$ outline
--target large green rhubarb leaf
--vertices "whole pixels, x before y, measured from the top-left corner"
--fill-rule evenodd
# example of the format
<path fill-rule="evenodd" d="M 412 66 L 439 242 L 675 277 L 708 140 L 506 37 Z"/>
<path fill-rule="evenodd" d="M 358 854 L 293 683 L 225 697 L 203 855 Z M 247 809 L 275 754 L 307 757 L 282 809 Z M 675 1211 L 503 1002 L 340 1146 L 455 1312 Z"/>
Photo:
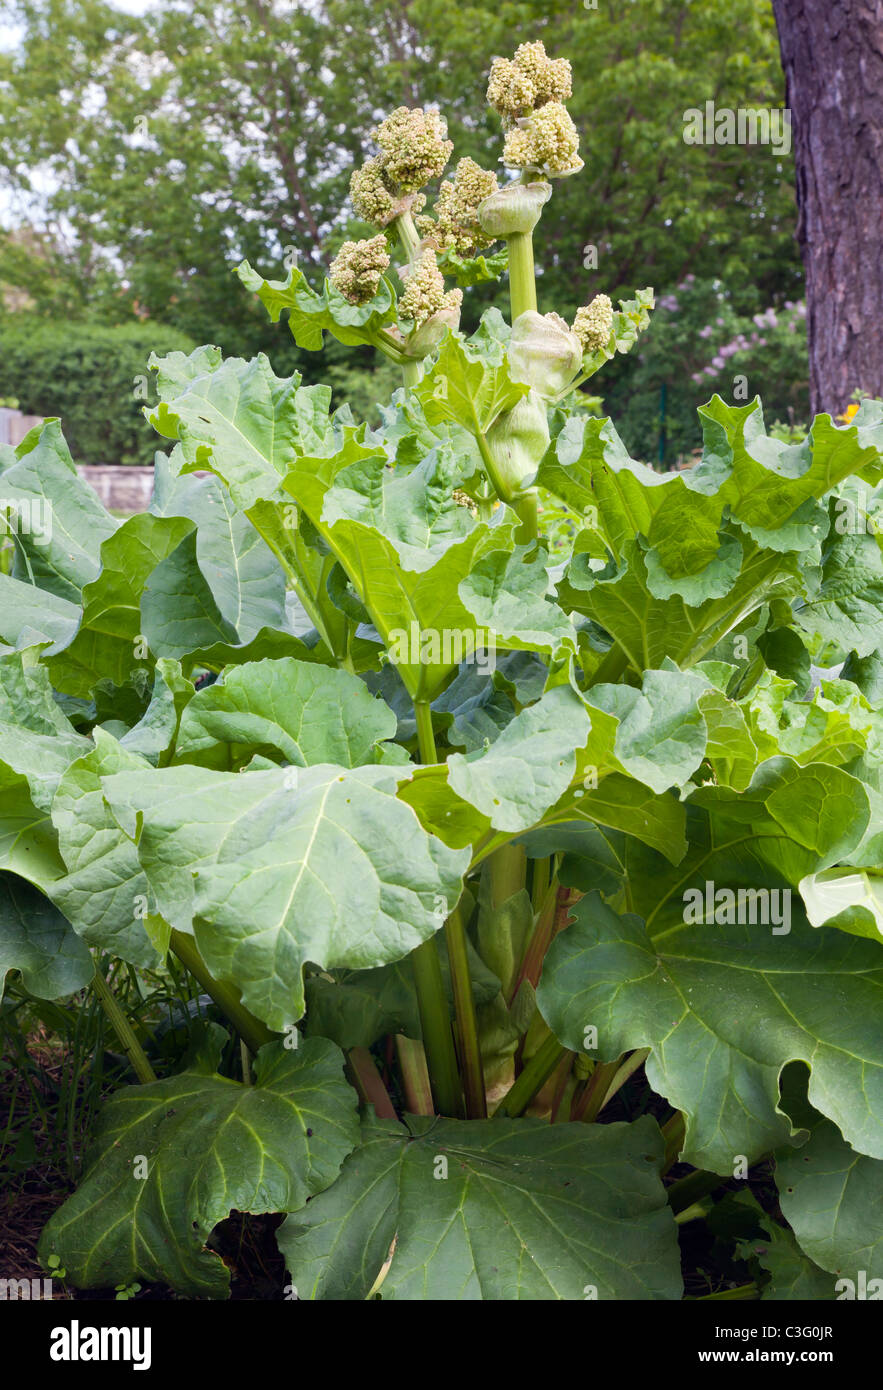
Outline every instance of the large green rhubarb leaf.
<path fill-rule="evenodd" d="M 546 958 L 537 1003 L 546 1021 L 567 1048 L 582 1048 L 587 1025 L 597 1029 L 599 1055 L 610 1061 L 629 1049 L 652 1048 L 646 1064 L 649 1083 L 687 1116 L 684 1161 L 730 1175 L 740 1154 L 750 1161 L 790 1137 L 791 1123 L 778 1107 L 778 1077 L 788 1061 L 803 1060 L 811 1069 L 810 1102 L 836 1122 L 849 1142 L 862 1151 L 883 1158 L 883 1041 L 876 1023 L 883 1005 L 883 959 L 877 945 L 831 930 L 814 931 L 794 909 L 787 934 L 774 935 L 769 924 L 684 923 L 652 932 L 637 915 L 616 913 L 593 892 L 574 908 L 575 923 L 555 939 Z"/>
<path fill-rule="evenodd" d="M 469 852 L 450 849 L 423 830 L 414 812 L 394 795 L 404 768 L 370 766 L 348 771 L 337 765 L 232 774 L 183 767 L 118 774 L 104 779 L 105 793 L 118 820 L 134 838 L 140 821 L 139 856 L 163 919 L 194 936 L 212 974 L 235 981 L 248 1008 L 279 1032 L 302 1016 L 304 1005 L 302 970 L 307 961 L 324 967 L 371 968 L 400 958 L 437 931 L 459 898 Z"/>
<path fill-rule="evenodd" d="M 501 414 L 515 406 L 529 392 L 529 385 L 512 379 L 509 370 L 506 342 L 485 328 L 466 340 L 460 334 L 448 333 L 434 362 L 414 391 L 422 406 L 426 420 L 432 425 L 448 421 L 465 429 L 476 437 L 484 436 Z"/>
<path fill-rule="evenodd" d="M 771 597 L 791 598 L 800 589 L 801 577 L 796 558 L 761 549 L 748 539 L 741 543 L 741 567 L 724 575 L 710 566 L 691 587 L 689 600 L 665 585 L 655 584 L 645 543 L 639 540 L 625 542 L 620 566 L 594 573 L 586 552 L 576 554 L 558 591 L 561 603 L 593 619 L 608 632 L 635 672 L 662 667 L 667 658 L 682 668 L 704 660 L 722 639 Z"/>
<path fill-rule="evenodd" d="M 125 771 L 139 772 L 150 767 L 145 759 L 125 750 L 116 740 L 99 728 L 95 730 L 95 748 L 71 764 L 60 781 L 52 807 L 52 820 L 58 835 L 59 849 L 69 872 L 51 886 L 51 896 L 88 944 L 106 949 L 132 964 L 155 968 L 158 953 L 144 928 L 148 905 L 148 884 L 134 844 L 115 821 L 104 799 L 101 777 Z"/>
<path fill-rule="evenodd" d="M 545 811 L 562 797 L 574 778 L 577 765 L 576 751 L 586 746 L 591 728 L 585 704 L 569 685 L 552 688 L 540 700 L 514 717 L 487 750 L 467 755 L 453 754 L 447 763 L 449 785 L 457 795 L 480 810 L 497 830 L 514 831 L 529 829 L 541 819 Z"/>
<path fill-rule="evenodd" d="M 883 1280 L 883 1162 L 856 1152 L 845 1142 L 834 1124 L 824 1120 L 814 1126 L 809 1140 L 801 1149 L 780 1151 L 776 1159 L 776 1178 L 781 1208 L 805 1254 L 816 1264 L 833 1275 L 858 1282 L 862 1270 L 866 1278 Z"/>
<path fill-rule="evenodd" d="M 228 744 L 232 755 L 244 761 L 256 751 L 275 753 L 289 763 L 302 767 L 324 762 L 352 768 L 376 760 L 375 752 L 382 741 L 396 737 L 397 717 L 382 700 L 372 697 L 362 680 L 344 671 L 285 658 L 245 664 L 228 670 L 222 679 L 195 694 L 183 714 L 176 744 L 177 757 L 194 762 Z"/>
<path fill-rule="evenodd" d="M 0 511 L 15 517 L 16 546 L 12 577 L 35 584 L 59 598 L 79 604 L 82 587 L 98 574 L 100 543 L 114 532 L 118 523 L 102 505 L 93 489 L 78 474 L 57 419 L 48 419 L 39 430 L 30 431 L 16 451 L 18 462 L 4 470 Z"/>
<path fill-rule="evenodd" d="M 78 1288 L 106 1288 L 138 1278 L 158 1281 L 193 1297 L 224 1297 L 229 1287 L 229 1272 L 219 1256 L 205 1246 L 212 1229 L 233 1211 L 257 1213 L 293 1211 L 335 1180 L 343 1160 L 359 1139 L 355 1093 L 343 1079 L 343 1054 L 324 1038 L 307 1040 L 296 1051 L 274 1042 L 261 1049 L 255 1062 L 255 1085 L 241 1085 L 214 1072 L 225 1036 L 215 1024 L 182 1073 L 152 1084 L 126 1088 L 113 1097 L 102 1111 L 80 1187 L 53 1216 L 43 1231 L 38 1252 L 44 1264 L 54 1254 Z"/>
<path fill-rule="evenodd" d="M 737 1256 L 747 1261 L 758 1281 L 761 1301 L 831 1301 L 834 1297 L 833 1280 L 804 1254 L 791 1231 L 764 1212 L 750 1191 L 744 1191 L 724 1198 L 712 1215 L 712 1223 L 718 1216 L 731 1239 L 742 1222 L 753 1228 L 750 1238 L 738 1241 L 734 1249 Z"/>
<path fill-rule="evenodd" d="M 815 555 L 829 528 L 828 510 L 819 501 L 851 474 L 879 471 L 883 431 L 879 407 L 867 410 L 860 424 L 838 427 L 826 416 L 817 417 L 807 438 L 799 445 L 789 445 L 766 435 L 759 401 L 732 407 L 716 396 L 700 410 L 704 439 L 703 455 L 696 468 L 664 476 L 631 459 L 609 421 L 572 417 L 551 446 L 541 466 L 537 482 L 555 492 L 586 518 L 602 547 L 591 546 L 592 553 L 603 555 L 605 546 L 620 561 L 626 542 L 640 535 L 648 543 L 652 590 L 663 598 L 665 582 L 695 605 L 702 589 L 677 582 L 705 575 L 705 597 L 721 597 L 727 590 L 713 585 L 726 577 L 720 529 L 729 516 L 761 547 L 779 551 L 812 551 Z"/>
<path fill-rule="evenodd" d="M 644 1118 L 631 1125 L 548 1124 L 530 1119 L 462 1122 L 408 1115 L 404 1124 L 366 1119 L 362 1144 L 347 1160 L 337 1183 L 282 1225 L 277 1238 L 300 1299 L 363 1300 L 370 1291 L 395 1239 L 391 1265 L 380 1285 L 380 1298 L 417 1301 L 679 1299 L 682 1291 L 675 1226 L 659 1179 L 663 1143 L 654 1121 Z"/>
<path fill-rule="evenodd" d="M 345 461 L 356 445 L 347 444 L 340 468 L 328 460 L 325 482 L 308 470 L 312 460 L 303 460 L 286 481 L 286 486 L 303 503 L 347 573 L 398 668 L 401 677 L 413 698 L 432 699 L 463 659 L 495 642 L 495 636 L 476 621 L 460 594 L 460 585 L 482 556 L 496 550 L 512 550 L 513 515 L 492 526 L 476 520 L 451 497 L 462 475 L 462 462 L 445 446 L 435 449 L 409 475 L 390 474 L 383 454 L 365 452 L 352 463 Z"/>
<path fill-rule="evenodd" d="M 883 551 L 880 534 L 839 534 L 834 530 L 823 551 L 820 584 L 806 603 L 799 606 L 795 613 L 795 621 L 804 632 L 826 644 L 832 661 L 853 651 L 861 658 L 866 658 L 883 646 Z"/>
<path fill-rule="evenodd" d="M 17 649 L 44 645 L 47 654 L 61 650 L 69 645 L 77 630 L 81 617 L 79 604 L 58 596 L 31 583 L 25 583 L 0 572 L 0 640 Z"/>
<path fill-rule="evenodd" d="M 797 597 L 807 581 L 801 567 L 818 565 L 831 520 L 823 498 L 852 474 L 875 478 L 879 472 L 883 428 L 879 407 L 868 408 L 858 425 L 836 427 L 826 415 L 817 418 L 806 441 L 795 447 L 767 437 L 758 403 L 733 408 L 716 397 L 701 412 L 705 439 L 702 459 L 694 469 L 663 476 L 630 459 L 609 422 L 571 419 L 558 435 L 541 466 L 539 479 L 585 516 L 587 530 L 577 537 L 573 559 L 559 591 L 562 601 L 605 628 L 635 671 L 661 665 L 666 654 L 682 667 L 703 659 L 718 642 L 767 599 Z M 839 618 L 833 609 L 825 619 L 825 604 L 855 589 L 872 605 L 874 592 L 867 575 L 843 577 L 848 550 L 864 543 L 854 536 L 833 546 L 830 585 L 806 607 L 806 625 L 811 632 L 821 623 Z M 865 629 L 860 655 L 865 655 L 880 642 Z M 848 642 L 853 616 L 844 611 L 840 637 Z"/>
<path fill-rule="evenodd" d="M 226 483 L 237 506 L 245 511 L 259 501 L 279 498 L 281 481 L 299 453 L 319 451 L 329 431 L 329 386 L 301 387 L 299 376 L 277 378 L 263 353 L 249 362 L 234 357 L 223 361 L 217 348 L 200 348 L 188 357 L 178 351 L 162 359 L 151 358 L 151 365 L 157 369 L 157 389 L 161 403 L 147 416 L 161 435 L 181 442 L 186 469 L 209 468 Z"/>
<path fill-rule="evenodd" d="M 81 623 L 74 639 L 61 654 L 51 659 L 50 668 L 56 687 L 68 693 L 88 699 L 99 678 L 123 684 L 137 668 L 148 669 L 149 652 L 139 650 L 137 641 L 142 630 L 140 604 L 146 581 L 162 560 L 171 554 L 193 527 L 187 520 L 159 518 L 148 513 L 141 513 L 127 519 L 101 546 L 99 574 L 83 586 L 83 611 Z"/>
<path fill-rule="evenodd" d="M 198 478 L 185 474 L 172 478 L 168 472 L 178 463 L 181 451 L 178 445 L 169 461 L 157 456 L 155 493 L 152 509 L 164 517 L 187 518 L 196 526 L 196 559 L 221 614 L 237 632 L 240 643 L 250 642 L 263 627 L 285 628 L 285 575 L 279 561 L 244 514 L 236 508 L 229 493 L 214 477 Z"/>

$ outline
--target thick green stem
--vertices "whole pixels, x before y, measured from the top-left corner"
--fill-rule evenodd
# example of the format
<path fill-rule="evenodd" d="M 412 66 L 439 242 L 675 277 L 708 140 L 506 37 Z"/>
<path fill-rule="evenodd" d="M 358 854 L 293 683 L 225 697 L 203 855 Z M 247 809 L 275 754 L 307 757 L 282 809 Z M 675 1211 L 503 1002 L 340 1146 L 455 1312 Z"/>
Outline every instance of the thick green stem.
<path fill-rule="evenodd" d="M 677 1111 L 660 1128 L 666 1143 L 664 1173 L 668 1172 L 675 1164 L 685 1141 L 686 1121 L 683 1112 Z"/>
<path fill-rule="evenodd" d="M 170 943 L 172 950 L 188 971 L 206 991 L 228 1019 L 251 1052 L 255 1053 L 275 1036 L 266 1025 L 251 1014 L 242 1003 L 239 991 L 231 984 L 216 980 L 209 971 L 202 958 L 192 937 L 172 929 Z"/>
<path fill-rule="evenodd" d="M 421 239 L 410 211 L 402 214 L 393 221 L 401 245 L 410 265 L 416 261 L 418 249 L 420 245 Z"/>
<path fill-rule="evenodd" d="M 97 997 L 108 1020 L 116 1033 L 138 1079 L 144 1085 L 158 1080 L 123 1010 L 113 995 L 104 977 L 97 969 L 91 982 L 92 988 Z"/>
<path fill-rule="evenodd" d="M 408 1113 L 419 1115 L 431 1115 L 435 1113 L 431 1086 L 423 1044 L 418 1040 L 412 1039 L 403 1034 L 397 1034 L 395 1040 L 402 1082 Z"/>
<path fill-rule="evenodd" d="M 463 1112 L 461 1089 L 443 979 L 436 941 L 434 936 L 413 950 L 410 957 L 414 976 L 424 1045 L 437 1107 L 441 1114 L 459 1118 Z"/>
<path fill-rule="evenodd" d="M 523 980 L 527 979 L 535 988 L 538 984 L 544 959 L 550 943 L 558 931 L 562 930 L 569 916 L 572 890 L 559 886 L 555 877 L 549 886 L 532 934 L 508 998 L 510 1004 L 514 1001 Z"/>
<path fill-rule="evenodd" d="M 413 950 L 410 957 L 413 970 L 425 1050 L 436 1103 L 442 1114 L 458 1117 L 463 1114 L 462 1095 L 456 1056 L 436 939 L 432 937 Z M 430 704 L 426 701 L 414 701 L 420 756 L 423 764 L 434 764 L 437 759 Z"/>
<path fill-rule="evenodd" d="M 432 722 L 432 713 L 429 701 L 421 700 L 414 700 L 414 706 L 416 721 L 419 753 L 421 760 L 424 764 L 434 764 L 438 762 L 437 752 Z"/>
<path fill-rule="evenodd" d="M 420 383 L 423 373 L 421 361 L 404 359 L 402 363 L 402 368 L 403 380 L 405 387 L 411 389 Z"/>
<path fill-rule="evenodd" d="M 404 353 L 401 339 L 394 337 L 386 328 L 380 328 L 375 331 L 371 339 L 375 346 L 392 360 L 400 364 L 404 359 Z"/>
<path fill-rule="evenodd" d="M 513 323 L 523 313 L 537 310 L 537 301 L 532 233 L 517 233 L 508 237 L 509 269 L 511 313 Z"/>
<path fill-rule="evenodd" d="M 673 1183 L 667 1188 L 667 1201 L 673 1212 L 677 1214 L 683 1211 L 724 1184 L 727 1180 L 719 1175 L 702 1170 L 695 1171 Z"/>
<path fill-rule="evenodd" d="M 413 267 L 416 262 L 421 239 L 411 213 L 405 212 L 395 219 L 393 223 L 401 246 L 407 258 L 409 266 Z M 412 360 L 402 357 L 401 361 L 404 385 L 409 389 L 415 387 L 423 377 L 422 363 L 418 360 Z"/>
<path fill-rule="evenodd" d="M 521 1115 L 559 1065 L 566 1052 L 555 1036 L 550 1034 L 524 1068 L 510 1089 L 503 1098 L 495 1112 L 494 1117 L 508 1117 L 513 1118 Z"/>
<path fill-rule="evenodd" d="M 515 542 L 524 546 L 538 539 L 538 500 L 536 490 L 532 489 L 515 497 L 510 504 L 520 520 L 520 524 L 515 533 Z"/>
<path fill-rule="evenodd" d="M 571 1114 L 571 1120 L 592 1123 L 603 1108 L 609 1089 L 621 1065 L 622 1057 L 608 1063 L 597 1062 L 584 1092 L 574 1104 Z"/>
<path fill-rule="evenodd" d="M 630 660 L 626 652 L 616 644 L 605 655 L 591 680 L 591 685 L 606 683 L 617 683 L 629 668 Z"/>
<path fill-rule="evenodd" d="M 532 866 L 531 893 L 532 906 L 534 914 L 540 913 L 550 884 L 552 861 L 552 855 L 534 860 Z"/>
<path fill-rule="evenodd" d="M 523 847 L 513 844 L 506 844 L 495 851 L 488 863 L 488 872 L 492 907 L 497 908 L 525 887 L 526 877 L 526 855 Z"/>
<path fill-rule="evenodd" d="M 506 486 L 497 466 L 485 436 L 480 430 L 475 437 L 488 479 L 498 499 L 507 503 L 511 501 L 512 490 Z"/>
<path fill-rule="evenodd" d="M 445 929 L 460 1048 L 460 1054 L 467 1119 L 487 1118 L 486 1096 L 477 1022 L 469 967 L 466 932 L 460 908 L 458 906 L 448 918 Z"/>
<path fill-rule="evenodd" d="M 603 1098 L 602 1109 L 606 1106 L 613 1097 L 639 1068 L 643 1065 L 650 1053 L 650 1048 L 636 1050 L 622 1064 L 618 1069 Z"/>
<path fill-rule="evenodd" d="M 550 1123 L 554 1124 L 558 1122 L 565 1091 L 572 1072 L 576 1054 L 572 1052 L 567 1052 L 558 1067 L 555 1089 L 552 1100 L 550 1114 Z M 562 1119 L 569 1120 L 569 1115 L 563 1115 Z"/>

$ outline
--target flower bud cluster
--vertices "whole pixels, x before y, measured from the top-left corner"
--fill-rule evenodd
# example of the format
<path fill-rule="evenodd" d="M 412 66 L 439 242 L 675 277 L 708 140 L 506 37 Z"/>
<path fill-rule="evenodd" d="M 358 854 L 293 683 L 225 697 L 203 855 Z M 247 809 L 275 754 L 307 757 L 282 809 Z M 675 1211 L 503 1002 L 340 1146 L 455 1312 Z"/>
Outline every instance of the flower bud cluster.
<path fill-rule="evenodd" d="M 361 305 L 369 302 L 378 292 L 382 275 L 390 263 L 385 236 L 381 234 L 373 239 L 344 243 L 330 268 L 329 278 L 332 285 L 352 304 Z"/>
<path fill-rule="evenodd" d="M 487 92 L 488 103 L 503 117 L 504 127 L 510 126 L 520 117 L 528 114 L 550 102 L 560 103 L 570 98 L 572 91 L 572 73 L 569 61 L 562 59 L 550 59 L 542 41 L 520 45 L 512 60 L 497 58 L 492 65 Z"/>
<path fill-rule="evenodd" d="M 431 239 L 441 251 L 452 250 L 461 255 L 489 247 L 495 239 L 487 235 L 479 222 L 478 213 L 479 204 L 499 190 L 496 174 L 484 170 L 469 157 L 459 160 L 453 181 L 446 181 L 441 186 L 434 210 L 434 217 L 421 217 L 417 219 L 417 226 L 423 236 Z"/>
<path fill-rule="evenodd" d="M 416 196 L 425 185 L 443 172 L 453 150 L 453 142 L 447 139 L 447 127 L 444 119 L 436 109 L 399 107 L 370 133 L 382 152 L 371 158 L 351 175 L 350 192 L 354 207 L 359 216 L 381 228 L 406 211 L 419 211 L 426 199 Z"/>
<path fill-rule="evenodd" d="M 384 177 L 403 195 L 417 192 L 442 173 L 453 151 L 453 142 L 447 139 L 447 125 L 440 113 L 434 109 L 399 107 L 370 133 L 382 150 Z"/>
<path fill-rule="evenodd" d="M 399 300 L 399 315 L 402 320 L 411 322 L 418 328 L 439 312 L 458 311 L 462 303 L 463 295 L 462 290 L 456 289 L 445 293 L 444 278 L 437 265 L 435 253 L 429 249 L 424 251 L 413 267 L 408 270 L 404 291 Z"/>
<path fill-rule="evenodd" d="M 382 160 L 376 156 L 367 160 L 363 166 L 353 171 L 350 182 L 350 195 L 357 215 L 372 224 L 381 228 L 387 226 L 398 213 L 396 202 L 384 179 Z"/>
<path fill-rule="evenodd" d="M 608 343 L 613 327 L 613 310 L 610 298 L 604 294 L 599 294 L 587 305 L 578 310 L 571 329 L 580 340 L 585 352 L 594 352 Z"/>
<path fill-rule="evenodd" d="M 548 177 L 564 177 L 578 172 L 584 165 L 579 155 L 579 134 L 566 108 L 559 102 L 549 102 L 527 117 L 521 118 L 506 136 L 502 162 L 509 167 L 524 170 L 536 170 Z"/>

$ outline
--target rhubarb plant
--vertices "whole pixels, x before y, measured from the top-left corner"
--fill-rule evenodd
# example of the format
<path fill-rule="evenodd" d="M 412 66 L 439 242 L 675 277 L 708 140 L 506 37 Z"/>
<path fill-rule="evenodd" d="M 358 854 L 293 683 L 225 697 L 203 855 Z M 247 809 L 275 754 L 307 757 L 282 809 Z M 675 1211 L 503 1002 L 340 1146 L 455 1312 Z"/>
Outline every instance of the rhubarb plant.
<path fill-rule="evenodd" d="M 866 399 L 847 425 L 820 415 L 799 444 L 768 436 L 760 402 L 702 406 L 703 456 L 692 470 L 661 475 L 629 455 L 612 422 L 583 410 L 581 386 L 648 327 L 652 289 L 619 303 L 597 293 L 569 323 L 536 297 L 543 213 L 558 179 L 580 175 L 579 135 L 568 113 L 570 64 L 530 42 L 491 67 L 487 96 L 503 127 L 500 172 L 457 162 L 440 111 L 400 108 L 381 121 L 351 184 L 352 208 L 373 234 L 344 244 L 319 289 L 296 267 L 275 281 L 242 264 L 238 276 L 303 349 L 319 353 L 326 337 L 375 350 L 401 367 L 402 383 L 372 428 L 332 405 L 330 390 L 206 347 L 152 361 L 158 401 L 147 412 L 162 441 L 149 510 L 119 521 L 78 477 L 55 419 L 0 454 L 0 493 L 16 554 L 0 580 L 0 977 L 18 997 L 47 1001 L 94 990 L 121 1036 L 134 1076 L 102 1109 L 78 1187 L 45 1226 L 40 1257 L 82 1290 L 155 1280 L 188 1297 L 225 1297 L 230 1282 L 212 1233 L 231 1213 L 279 1213 L 278 1244 L 298 1299 L 682 1299 L 679 1238 L 692 1220 L 727 1233 L 740 1275 L 715 1291 L 766 1298 L 880 1296 L 883 1285 L 883 556 L 875 515 L 883 508 L 883 403 Z M 145 970 L 177 957 L 226 1021 L 193 1026 L 190 1052 L 171 1068 L 121 1014 L 97 955 Z M 544 496 L 570 508 L 576 531 L 569 555 L 553 563 L 542 529 Z M 496 280 L 502 297 L 469 335 L 459 328 L 465 293 Z M 781 1210 L 756 1202 L 756 1172 L 775 1174 Z M 45 506 L 51 528 L 23 524 Z"/>

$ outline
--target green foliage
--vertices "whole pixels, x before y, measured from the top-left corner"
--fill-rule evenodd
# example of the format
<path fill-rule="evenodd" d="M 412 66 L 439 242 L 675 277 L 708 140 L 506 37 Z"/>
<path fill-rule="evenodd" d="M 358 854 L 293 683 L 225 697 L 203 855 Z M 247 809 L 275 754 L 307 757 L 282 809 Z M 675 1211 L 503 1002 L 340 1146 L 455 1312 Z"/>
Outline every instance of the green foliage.
<path fill-rule="evenodd" d="M 146 322 L 112 326 L 88 321 L 41 320 L 22 315 L 0 317 L 0 388 L 14 395 L 25 414 L 64 417 L 67 442 L 76 463 L 152 464 L 155 442 L 141 412 L 151 385 L 146 363 L 152 351 L 189 351 L 194 344 L 178 330 Z"/>
<path fill-rule="evenodd" d="M 623 419 L 623 438 L 634 455 L 653 465 L 675 466 L 688 461 L 702 444 L 695 410 L 713 391 L 738 402 L 762 393 L 766 419 L 798 426 L 789 442 L 797 443 L 805 436 L 809 405 L 805 305 L 788 300 L 782 308 L 762 305 L 759 313 L 738 312 L 733 291 L 718 279 L 698 280 L 691 272 L 668 294 L 659 298 L 653 321 L 638 353 L 614 367 L 605 379 L 605 398 L 610 412 Z"/>

